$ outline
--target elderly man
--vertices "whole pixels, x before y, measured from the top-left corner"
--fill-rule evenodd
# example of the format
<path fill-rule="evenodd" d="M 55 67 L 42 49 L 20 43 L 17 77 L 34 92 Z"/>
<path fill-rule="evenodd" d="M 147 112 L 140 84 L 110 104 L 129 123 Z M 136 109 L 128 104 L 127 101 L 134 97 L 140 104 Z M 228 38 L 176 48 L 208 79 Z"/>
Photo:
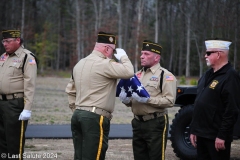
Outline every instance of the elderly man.
<path fill-rule="evenodd" d="M 193 118 L 190 127 L 191 128 L 190 133 L 191 133 L 190 137 L 192 145 L 197 148 L 198 160 L 230 160 L 230 154 L 231 144 L 232 140 L 233 128 L 238 116 L 238 110 L 240 106 L 240 79 L 238 74 L 233 68 L 228 60 L 229 48 L 231 42 L 225 40 L 215 39 L 213 40 L 205 40 L 206 50 L 205 58 L 206 60 L 207 66 L 211 67 L 200 79 L 198 83 L 197 96 L 195 100 Z"/>
<path fill-rule="evenodd" d="M 92 159 L 100 160 L 104 160 L 108 145 L 108 137 L 110 129 L 110 122 L 115 104 L 115 98 L 117 79 L 120 78 L 131 78 L 134 74 L 133 66 L 126 53 L 123 49 L 116 49 L 117 54 L 114 54 L 117 59 L 122 61 L 118 63 L 111 59 L 115 49 L 116 41 L 116 36 L 110 33 L 99 32 L 97 42 L 92 53 L 78 62 L 73 69 L 73 73 L 69 83 L 67 86 L 66 91 L 69 96 L 69 105 L 72 110 L 76 109 L 73 114 L 71 121 L 71 127 L 75 152 L 74 157 L 75 160 L 94 160 Z"/>

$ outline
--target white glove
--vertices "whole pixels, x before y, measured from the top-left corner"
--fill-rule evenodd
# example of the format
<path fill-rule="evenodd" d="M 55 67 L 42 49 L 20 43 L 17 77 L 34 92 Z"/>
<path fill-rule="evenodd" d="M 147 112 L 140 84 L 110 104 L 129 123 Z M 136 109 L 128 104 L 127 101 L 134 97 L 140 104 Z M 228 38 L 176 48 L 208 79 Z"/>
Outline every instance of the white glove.
<path fill-rule="evenodd" d="M 138 101 L 138 102 L 145 103 L 146 103 L 149 98 L 150 97 L 140 97 L 137 93 L 133 92 L 132 94 L 132 98 Z"/>
<path fill-rule="evenodd" d="M 127 56 L 126 52 L 122 49 L 120 48 L 116 48 L 116 53 L 118 53 L 113 55 L 117 58 L 116 59 L 120 60 L 122 56 L 126 55 Z"/>
<path fill-rule="evenodd" d="M 126 92 L 122 90 L 120 94 L 119 93 L 119 98 L 121 102 L 126 104 L 130 103 L 130 99 L 131 98 L 127 97 L 127 93 Z"/>
<path fill-rule="evenodd" d="M 31 116 L 31 111 L 29 110 L 23 110 L 20 115 L 19 118 L 19 120 L 29 120 Z"/>

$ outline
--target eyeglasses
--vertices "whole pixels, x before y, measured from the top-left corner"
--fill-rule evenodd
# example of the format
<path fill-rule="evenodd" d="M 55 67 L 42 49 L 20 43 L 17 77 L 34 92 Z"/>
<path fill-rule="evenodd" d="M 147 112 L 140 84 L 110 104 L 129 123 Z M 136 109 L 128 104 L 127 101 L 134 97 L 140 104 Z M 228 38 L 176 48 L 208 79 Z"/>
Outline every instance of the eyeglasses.
<path fill-rule="evenodd" d="M 17 39 L 4 39 L 6 40 L 2 40 L 2 44 L 7 43 L 8 44 L 13 41 Z"/>
<path fill-rule="evenodd" d="M 208 51 L 206 52 L 207 56 L 209 56 L 213 53 L 220 52 L 218 51 Z"/>
<path fill-rule="evenodd" d="M 115 49 L 108 45 L 104 47 L 110 47 L 113 51 L 114 54 L 116 51 Z"/>

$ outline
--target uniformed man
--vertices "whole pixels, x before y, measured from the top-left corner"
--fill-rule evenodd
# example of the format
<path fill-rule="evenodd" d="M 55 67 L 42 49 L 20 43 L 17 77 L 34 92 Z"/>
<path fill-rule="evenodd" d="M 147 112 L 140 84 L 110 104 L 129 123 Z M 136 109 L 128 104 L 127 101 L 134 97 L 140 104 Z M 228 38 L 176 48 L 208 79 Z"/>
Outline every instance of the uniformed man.
<path fill-rule="evenodd" d="M 238 73 L 234 70 L 232 66 L 228 60 L 230 41 L 226 40 L 216 39 L 205 40 L 206 50 L 205 58 L 206 60 L 207 66 L 211 67 L 200 79 L 198 82 L 197 92 L 197 96 L 195 100 L 193 118 L 190 127 L 190 137 L 192 145 L 197 148 L 197 156 L 198 160 L 229 160 L 230 158 L 231 143 L 233 139 L 233 131 L 234 125 L 237 120 L 240 104 L 240 79 Z"/>
<path fill-rule="evenodd" d="M 21 159 L 22 154 L 24 151 L 25 136 L 25 132 L 27 125 L 28 121 L 31 116 L 31 108 L 33 103 L 33 99 L 35 91 L 35 83 L 37 74 L 37 70 L 36 61 L 34 55 L 28 50 L 23 47 L 23 41 L 20 37 L 21 34 L 19 30 L 3 30 L 2 33 L 2 43 L 4 47 L 6 52 L 1 55 L 0 60 L 0 153 L 9 156 L 8 158 L 17 158 Z"/>
<path fill-rule="evenodd" d="M 134 74 L 133 66 L 124 50 L 119 48 L 116 51 L 115 57 L 122 62 L 120 64 L 111 59 L 115 49 L 116 43 L 116 36 L 110 33 L 99 32 L 97 41 L 95 45 L 94 49 L 90 55 L 80 60 L 73 69 L 73 73 L 67 86 L 66 91 L 69 96 L 69 106 L 74 112 L 71 121 L 71 127 L 74 146 L 75 151 L 74 156 L 74 160 L 85 160 L 89 159 L 104 160 L 108 145 L 108 137 L 110 129 L 110 121 L 112 117 L 112 113 L 114 109 L 115 103 L 116 86 L 118 78 L 131 78 Z"/>
<path fill-rule="evenodd" d="M 125 91 L 122 91 L 119 96 L 120 100 L 125 104 L 130 107 L 132 107 L 132 111 L 134 115 L 134 119 L 132 120 L 133 136 L 133 151 L 135 160 L 165 160 L 165 152 L 167 140 L 168 130 L 168 124 L 169 124 L 167 108 L 173 107 L 175 102 L 177 81 L 175 77 L 172 73 L 160 66 L 160 62 L 161 54 L 162 47 L 158 44 L 147 40 L 143 41 L 143 45 L 141 53 L 141 63 L 142 69 L 136 73 L 136 75 L 149 94 L 151 98 L 140 97 L 137 93 L 133 92 L 132 98 L 127 97 Z"/>

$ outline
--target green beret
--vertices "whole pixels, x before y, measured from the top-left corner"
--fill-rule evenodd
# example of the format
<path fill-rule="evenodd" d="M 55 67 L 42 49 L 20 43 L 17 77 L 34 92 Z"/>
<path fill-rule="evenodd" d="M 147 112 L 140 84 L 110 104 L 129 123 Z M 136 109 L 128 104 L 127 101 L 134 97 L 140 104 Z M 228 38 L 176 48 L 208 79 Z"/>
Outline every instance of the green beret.
<path fill-rule="evenodd" d="M 99 31 L 101 32 L 98 33 L 98 37 L 97 42 L 100 43 L 115 44 L 116 46 L 116 36 L 115 35 L 111 33 L 107 33 Z"/>
<path fill-rule="evenodd" d="M 2 33 L 2 39 L 11 38 L 20 38 L 21 36 L 20 30 L 3 30 Z"/>
<path fill-rule="evenodd" d="M 142 51 L 150 51 L 158 54 L 161 55 L 161 53 L 162 47 L 158 44 L 148 40 L 144 40 L 143 42 Z"/>

